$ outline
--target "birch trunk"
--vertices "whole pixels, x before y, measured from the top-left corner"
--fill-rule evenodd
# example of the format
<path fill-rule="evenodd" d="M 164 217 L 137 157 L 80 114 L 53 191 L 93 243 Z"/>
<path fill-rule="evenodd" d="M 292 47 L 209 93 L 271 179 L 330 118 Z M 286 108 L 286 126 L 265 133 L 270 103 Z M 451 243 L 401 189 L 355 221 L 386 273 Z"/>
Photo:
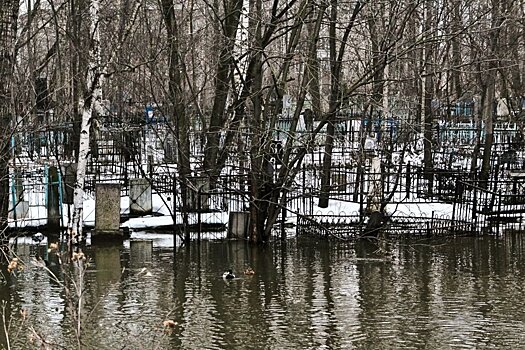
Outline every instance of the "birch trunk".
<path fill-rule="evenodd" d="M 92 41 L 92 45 L 89 54 L 88 68 L 86 80 L 86 92 L 79 102 L 82 115 L 78 154 L 78 159 L 75 188 L 73 202 L 74 207 L 72 219 L 71 235 L 75 242 L 79 240 L 83 237 L 83 210 L 84 198 L 85 178 L 87 165 L 90 149 L 90 127 L 94 109 L 99 102 L 102 96 L 100 66 L 100 47 L 98 27 L 99 15 L 99 0 L 92 0 L 90 6 L 91 32 L 93 36 Z"/>

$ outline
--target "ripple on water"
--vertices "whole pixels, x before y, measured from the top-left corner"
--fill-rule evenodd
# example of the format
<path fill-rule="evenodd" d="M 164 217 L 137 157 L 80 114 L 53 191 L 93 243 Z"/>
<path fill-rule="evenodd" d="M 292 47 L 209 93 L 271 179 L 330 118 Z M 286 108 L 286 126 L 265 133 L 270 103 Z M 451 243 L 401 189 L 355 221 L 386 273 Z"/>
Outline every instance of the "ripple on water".
<path fill-rule="evenodd" d="M 509 256 L 496 245 L 484 248 L 484 262 L 480 265 L 479 252 L 489 240 L 457 242 L 429 248 L 420 246 L 400 248 L 399 259 L 389 263 L 351 259 L 358 255 L 345 246 L 338 250 L 335 244 L 319 244 L 303 247 L 293 243 L 284 248 L 260 249 L 233 242 L 193 245 L 176 253 L 170 250 L 154 248 L 146 263 L 124 249 L 124 255 L 114 251 L 106 270 L 94 270 L 86 275 L 84 313 L 90 320 L 83 325 L 88 348 L 113 349 L 125 346 L 129 349 L 150 349 L 154 343 L 160 349 L 393 349 L 474 349 L 480 348 L 519 349 L 525 342 L 525 299 L 523 284 L 511 276 L 525 276 L 525 263 L 518 261 L 497 263 L 499 257 Z M 36 270 L 19 276 L 7 291 L 13 310 L 31 309 L 41 330 L 70 347 L 76 347 L 62 289 L 50 282 L 49 277 Z M 257 274 L 226 283 L 219 277 L 226 265 L 241 271 L 246 266 L 254 266 Z M 162 321 L 172 318 L 177 324 L 170 334 L 164 333 Z M 113 262 L 122 264 L 113 270 Z"/>

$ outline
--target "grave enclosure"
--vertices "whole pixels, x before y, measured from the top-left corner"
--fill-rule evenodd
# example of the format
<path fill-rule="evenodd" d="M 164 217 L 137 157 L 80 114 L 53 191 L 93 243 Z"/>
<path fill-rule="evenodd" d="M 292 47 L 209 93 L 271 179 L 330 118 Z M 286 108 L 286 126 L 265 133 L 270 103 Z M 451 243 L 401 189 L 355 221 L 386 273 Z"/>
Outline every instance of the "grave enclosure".
<path fill-rule="evenodd" d="M 451 205 L 451 214 L 444 215 L 430 211 L 390 217 L 386 229 L 391 232 L 424 235 L 442 235 L 478 232 L 485 229 L 506 228 L 521 229 L 525 194 L 522 172 L 525 167 L 516 128 L 510 126 L 497 129 L 491 177 L 482 183 L 470 171 L 470 151 L 467 147 L 472 140 L 472 126 L 462 123 L 438 124 L 434 131 L 433 170 L 424 169 L 416 159 L 422 152 L 419 136 L 398 123 L 386 123 L 370 134 L 378 145 L 375 150 L 362 149 L 363 132 L 361 120 L 349 119 L 338 123 L 330 172 L 330 200 L 352 205 L 353 211 L 321 211 L 317 206 L 321 184 L 324 134 L 320 134 L 308 152 L 292 186 L 288 189 L 284 214 L 287 219 L 295 219 L 298 234 L 312 233 L 328 236 L 352 237 L 364 233 L 370 189 L 380 194 L 382 200 L 416 205 L 429 202 Z M 181 213 L 180 181 L 174 161 L 176 154 L 173 137 L 162 123 L 151 125 L 113 126 L 109 123 L 96 133 L 86 175 L 86 195 L 96 201 L 94 231 L 118 233 L 122 218 L 155 215 L 151 198 L 160 196 L 166 199 L 178 224 Z M 34 226 L 65 227 L 71 208 L 76 165 L 66 161 L 69 157 L 64 144 L 51 141 L 71 138 L 68 128 L 49 129 L 36 135 L 17 134 L 17 159 L 11 173 L 12 190 L 10 220 L 15 228 Z M 188 206 L 190 230 L 200 233 L 212 227 L 226 230 L 228 236 L 243 238 L 249 223 L 247 211 L 249 204 L 249 169 L 238 164 L 249 157 L 232 150 L 227 166 L 218 179 L 216 188 L 210 189 L 206 176 L 194 176 L 189 179 Z M 202 166 L 203 136 L 196 131 L 190 135 L 192 166 L 196 169 Z M 129 198 L 128 208 L 124 207 L 99 198 L 110 193 L 113 198 Z M 380 165 L 374 172 L 371 166 L 373 157 L 378 157 Z M 274 175 L 284 165 L 274 163 Z M 281 121 L 281 128 L 286 129 L 287 121 Z"/>

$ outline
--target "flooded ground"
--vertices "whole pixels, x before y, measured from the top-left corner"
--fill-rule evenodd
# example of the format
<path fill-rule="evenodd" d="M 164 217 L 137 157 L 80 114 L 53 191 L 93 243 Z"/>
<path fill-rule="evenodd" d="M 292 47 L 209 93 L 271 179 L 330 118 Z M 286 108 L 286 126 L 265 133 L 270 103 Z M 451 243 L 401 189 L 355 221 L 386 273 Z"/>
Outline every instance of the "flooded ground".
<path fill-rule="evenodd" d="M 153 235 L 153 244 L 139 241 L 117 246 L 88 247 L 86 254 L 91 263 L 83 276 L 77 268 L 50 267 L 65 284 L 57 283 L 40 264 L 30 263 L 36 254 L 46 257 L 47 246 L 18 243 L 17 252 L 26 263 L 23 270 L 10 274 L 5 271 L 0 297 L 4 302 L 7 338 L 2 330 L 2 345 L 12 349 L 59 348 L 79 348 L 75 330 L 78 325 L 72 311 L 80 310 L 80 340 L 82 349 L 460 349 L 516 349 L 525 345 L 525 283 L 523 279 L 525 273 L 524 238 L 519 233 L 502 237 L 462 238 L 442 240 L 384 243 L 380 247 L 373 242 L 322 242 L 306 239 L 291 240 L 285 243 L 277 242 L 265 247 L 254 247 L 238 241 L 197 242 L 174 251 L 171 236 Z M 230 267 L 238 277 L 227 282 L 220 276 Z M 83 299 L 79 306 L 75 298 L 75 286 L 82 286 Z M 255 271 L 255 275 L 243 275 L 248 266 Z M 167 320 L 173 321 L 167 329 L 162 322 Z"/>

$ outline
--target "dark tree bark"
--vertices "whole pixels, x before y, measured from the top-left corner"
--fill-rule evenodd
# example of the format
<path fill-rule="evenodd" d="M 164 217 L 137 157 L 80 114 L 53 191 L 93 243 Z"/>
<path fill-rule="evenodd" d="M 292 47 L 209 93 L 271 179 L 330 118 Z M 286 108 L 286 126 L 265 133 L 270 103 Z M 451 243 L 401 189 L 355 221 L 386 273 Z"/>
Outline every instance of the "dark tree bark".
<path fill-rule="evenodd" d="M 490 177 L 492 150 L 494 139 L 493 129 L 494 115 L 495 90 L 496 79 L 498 64 L 498 59 L 500 39 L 500 34 L 503 22 L 505 19 L 501 11 L 501 3 L 497 0 L 491 0 L 491 27 L 488 33 L 488 53 L 486 57 L 487 62 L 481 66 L 486 68 L 480 72 L 481 78 L 484 82 L 484 90 L 482 108 L 482 118 L 484 122 L 485 141 L 483 147 L 483 156 L 482 165 L 480 171 L 480 181 L 484 184 Z"/>
<path fill-rule="evenodd" d="M 346 28 L 338 50 L 337 45 L 336 31 L 338 15 L 337 10 L 338 5 L 337 0 L 331 0 L 331 8 L 329 32 L 331 85 L 327 123 L 327 127 L 322 168 L 321 189 L 319 200 L 319 207 L 326 208 L 328 205 L 330 193 L 331 172 L 333 144 L 335 131 L 334 125 L 337 112 L 341 103 L 340 95 L 341 89 L 340 83 L 342 77 L 341 75 L 342 63 L 350 31 L 353 27 L 356 19 L 363 6 L 358 0 L 355 5 L 349 23 Z"/>
<path fill-rule="evenodd" d="M 182 205 L 182 212 L 184 232 L 184 240 L 189 241 L 190 237 L 190 233 L 188 229 L 188 197 L 189 177 L 191 173 L 190 164 L 189 133 L 189 123 L 184 102 L 183 75 L 184 67 L 179 42 L 179 34 L 174 4 L 173 0 L 162 0 L 162 9 L 168 37 L 169 57 L 169 63 L 168 67 L 169 77 L 168 87 L 170 104 L 170 111 L 171 119 L 175 124 L 175 132 L 177 139 L 177 148 L 178 152 L 177 163 Z"/>
<path fill-rule="evenodd" d="M 11 98 L 12 81 L 12 77 L 15 60 L 14 54 L 15 50 L 15 39 L 17 31 L 17 23 L 19 7 L 19 0 L 4 0 L 0 2 L 0 238 L 4 239 L 8 221 L 9 189 L 9 176 L 10 142 L 13 130 L 11 122 L 14 115 Z"/>
<path fill-rule="evenodd" d="M 432 102 L 434 95 L 434 44 L 429 40 L 424 47 L 424 74 L 422 86 L 423 88 L 422 100 L 424 108 L 423 109 L 423 135 L 424 157 L 423 159 L 425 174 L 428 181 L 428 189 L 431 194 L 433 191 L 433 180 L 434 176 L 433 171 L 433 162 L 432 158 L 433 154 L 432 147 L 433 127 L 434 123 L 433 119 Z M 423 33 L 432 33 L 434 25 L 434 15 L 435 11 L 433 2 L 426 2 L 424 10 L 424 14 Z"/>
<path fill-rule="evenodd" d="M 219 145 L 220 134 L 224 126 L 227 99 L 230 93 L 230 86 L 231 76 L 234 70 L 233 51 L 243 3 L 244 2 L 240 0 L 225 1 L 223 33 L 217 38 L 222 38 L 223 42 L 219 52 L 219 58 L 216 71 L 214 93 L 214 98 L 206 138 L 206 147 L 204 157 L 204 168 L 210 178 L 210 186 L 214 187 L 217 177 L 220 173 L 222 167 L 218 165 L 218 159 L 220 150 Z"/>

